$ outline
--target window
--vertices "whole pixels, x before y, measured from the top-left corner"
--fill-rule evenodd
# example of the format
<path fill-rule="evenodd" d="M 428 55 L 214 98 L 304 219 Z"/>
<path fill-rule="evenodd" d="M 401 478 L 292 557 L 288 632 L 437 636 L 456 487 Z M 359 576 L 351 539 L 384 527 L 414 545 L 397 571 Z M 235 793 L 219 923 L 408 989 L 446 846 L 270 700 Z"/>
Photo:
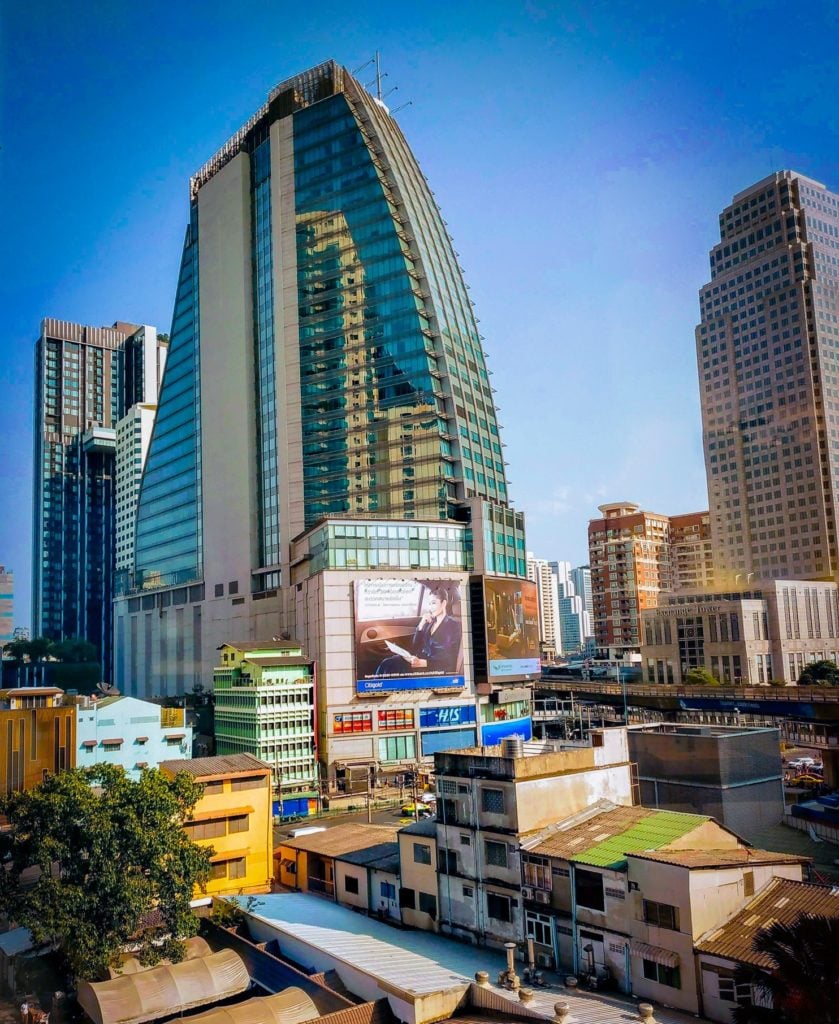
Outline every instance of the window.
<path fill-rule="evenodd" d="M 482 805 L 482 809 L 485 813 L 500 814 L 504 814 L 504 791 L 499 789 L 489 788 L 483 788 L 481 792 Z"/>
<path fill-rule="evenodd" d="M 485 860 L 487 864 L 506 868 L 508 866 L 507 847 L 507 843 L 486 840 L 484 844 Z"/>
<path fill-rule="evenodd" d="M 268 776 L 258 776 L 239 779 L 235 779 L 231 781 L 231 788 L 232 792 L 263 788 L 267 784 Z"/>
<path fill-rule="evenodd" d="M 191 840 L 209 839 L 226 836 L 226 823 L 224 819 L 205 821 L 186 824 L 186 832 Z"/>
<path fill-rule="evenodd" d="M 754 884 L 754 871 L 748 871 L 743 874 L 744 888 L 744 897 L 753 896 L 755 891 Z"/>
<path fill-rule="evenodd" d="M 471 899 L 474 895 L 473 887 L 465 885 L 463 885 L 462 890 L 463 897 Z"/>
<path fill-rule="evenodd" d="M 645 979 L 654 981 L 660 984 L 677 989 L 681 988 L 679 968 L 656 963 L 645 958 L 643 961 L 643 975 Z"/>
<path fill-rule="evenodd" d="M 413 845 L 413 858 L 415 863 L 430 865 L 432 863 L 431 848 L 429 845 L 415 842 Z"/>
<path fill-rule="evenodd" d="M 399 893 L 399 903 L 401 908 L 414 909 L 416 908 L 416 894 L 414 889 L 402 887 Z"/>
<path fill-rule="evenodd" d="M 551 920 L 549 916 L 539 914 L 528 911 L 525 916 L 525 929 L 527 938 L 531 938 L 537 943 L 545 946 L 552 947 Z"/>
<path fill-rule="evenodd" d="M 344 888 L 346 893 L 358 895 L 359 891 L 359 883 L 356 877 L 348 875 L 344 879 Z"/>
<path fill-rule="evenodd" d="M 489 917 L 499 921 L 508 922 L 512 921 L 512 911 L 510 898 L 496 893 L 489 892 L 487 895 L 487 912 Z"/>
<path fill-rule="evenodd" d="M 207 782 L 203 783 L 203 796 L 213 795 L 221 793 L 224 791 L 224 780 L 217 780 L 215 781 Z"/>
<path fill-rule="evenodd" d="M 246 858 L 242 857 L 229 861 L 228 876 L 231 879 L 235 879 L 244 878 L 246 874 Z"/>
<path fill-rule="evenodd" d="M 229 819 L 228 820 L 228 830 L 229 834 L 245 832 L 248 831 L 248 814 L 243 815 L 238 815 Z"/>
<path fill-rule="evenodd" d="M 530 886 L 548 890 L 552 888 L 550 864 L 547 858 L 530 855 L 525 855 L 523 864 L 524 884 Z"/>
<path fill-rule="evenodd" d="M 719 994 L 719 998 L 724 1001 L 735 1003 L 742 1005 L 751 1005 L 752 1001 L 752 996 L 751 985 L 747 983 L 743 984 L 737 984 L 733 976 L 725 976 L 720 974 L 718 978 Z"/>
<path fill-rule="evenodd" d="M 380 884 L 380 892 L 381 898 L 389 900 L 396 900 L 396 888 L 393 883 L 382 881 Z"/>
<path fill-rule="evenodd" d="M 432 919 L 436 919 L 437 913 L 437 900 L 435 895 L 419 892 L 419 910 L 429 915 Z"/>
<path fill-rule="evenodd" d="M 441 873 L 450 874 L 456 874 L 458 870 L 457 853 L 454 851 L 443 848 L 438 849 L 438 869 Z"/>
<path fill-rule="evenodd" d="M 678 908 L 670 905 L 643 900 L 644 914 L 644 920 L 646 923 L 670 930 L 679 931 L 679 921 Z"/>
<path fill-rule="evenodd" d="M 460 846 L 471 846 L 471 836 L 467 833 L 460 833 Z"/>
<path fill-rule="evenodd" d="M 225 879 L 227 876 L 227 865 L 223 862 L 211 864 L 210 871 L 210 880 L 214 880 Z"/>
<path fill-rule="evenodd" d="M 603 885 L 603 876 L 599 873 L 577 868 L 575 872 L 575 891 L 576 901 L 579 906 L 594 910 L 603 911 L 605 907 Z"/>
<path fill-rule="evenodd" d="M 411 759 L 416 758 L 416 744 L 414 735 L 381 738 L 378 742 L 379 760 L 383 762 Z"/>

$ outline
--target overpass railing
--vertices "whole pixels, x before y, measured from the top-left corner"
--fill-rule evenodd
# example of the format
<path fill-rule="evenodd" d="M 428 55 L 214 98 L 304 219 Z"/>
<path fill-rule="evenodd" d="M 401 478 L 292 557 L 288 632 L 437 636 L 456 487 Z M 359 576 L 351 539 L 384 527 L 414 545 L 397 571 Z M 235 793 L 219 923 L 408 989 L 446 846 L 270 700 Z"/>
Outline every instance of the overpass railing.
<path fill-rule="evenodd" d="M 686 698 L 711 697 L 721 699 L 775 701 L 794 701 L 810 703 L 839 703 L 839 687 L 803 687 L 795 685 L 783 687 L 765 686 L 687 686 L 671 684 L 621 684 L 571 679 L 566 681 L 554 678 L 540 682 L 536 688 L 565 690 L 595 694 L 622 696 L 625 690 L 627 696 Z"/>

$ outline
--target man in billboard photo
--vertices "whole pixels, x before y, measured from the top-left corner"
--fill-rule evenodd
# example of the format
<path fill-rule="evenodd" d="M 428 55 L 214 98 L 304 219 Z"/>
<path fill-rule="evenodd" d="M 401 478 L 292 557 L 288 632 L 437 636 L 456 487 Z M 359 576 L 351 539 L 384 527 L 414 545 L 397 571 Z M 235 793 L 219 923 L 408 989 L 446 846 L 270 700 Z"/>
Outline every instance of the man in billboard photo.
<path fill-rule="evenodd" d="M 461 638 L 461 622 L 449 613 L 450 595 L 446 588 L 437 586 L 427 592 L 422 614 L 407 647 L 382 660 L 375 672 L 376 676 L 402 676 L 411 670 L 418 671 L 426 670 L 432 673 L 446 675 L 457 675 Z"/>

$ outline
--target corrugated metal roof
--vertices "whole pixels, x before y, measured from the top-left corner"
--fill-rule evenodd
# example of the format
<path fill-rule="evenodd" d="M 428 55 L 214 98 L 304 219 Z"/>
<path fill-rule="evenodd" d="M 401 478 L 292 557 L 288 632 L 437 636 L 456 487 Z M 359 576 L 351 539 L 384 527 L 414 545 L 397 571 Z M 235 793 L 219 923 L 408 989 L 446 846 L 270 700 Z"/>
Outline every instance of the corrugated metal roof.
<path fill-rule="evenodd" d="M 696 944 L 697 951 L 732 960 L 770 969 L 773 965 L 767 957 L 754 951 L 753 942 L 758 933 L 776 921 L 785 924 L 792 924 L 804 913 L 839 919 L 839 888 L 776 878 L 722 926 L 702 936 Z"/>
<path fill-rule="evenodd" d="M 375 856 L 381 857 L 388 853 L 387 844 L 392 844 L 396 849 L 398 828 L 394 826 L 359 823 L 347 823 L 328 828 L 324 831 L 282 840 L 278 846 L 331 857 L 345 857 L 349 854 L 358 854 L 371 849 L 376 851 Z M 364 861 L 354 861 L 359 864 Z"/>
<path fill-rule="evenodd" d="M 621 870 L 626 864 L 626 853 L 654 850 L 685 835 L 710 819 L 706 816 L 664 811 L 658 811 L 639 821 L 621 833 L 609 837 L 576 854 L 571 858 L 573 862 Z"/>
<path fill-rule="evenodd" d="M 220 645 L 215 649 L 221 650 L 228 646 L 240 652 L 257 651 L 266 651 L 299 650 L 303 646 L 298 642 L 291 640 L 272 640 L 256 640 L 240 642 L 227 642 Z"/>
<path fill-rule="evenodd" d="M 270 766 L 252 755 L 245 753 L 240 754 L 187 759 L 169 760 L 160 762 L 159 768 L 171 775 L 175 775 L 179 772 L 187 772 L 195 778 L 200 778 L 214 776 L 226 776 L 240 774 L 270 773 Z"/>
<path fill-rule="evenodd" d="M 749 848 L 710 850 L 661 851 L 657 852 L 645 851 L 631 854 L 641 859 L 681 866 L 690 869 L 709 869 L 732 866 L 768 864 L 807 863 L 812 859 L 802 856 Z"/>
<path fill-rule="evenodd" d="M 277 655 L 268 654 L 266 655 L 248 655 L 244 660 L 262 667 L 289 667 L 306 666 L 310 663 L 304 655 Z"/>
<path fill-rule="evenodd" d="M 417 835 L 427 837 L 436 837 L 437 833 L 437 821 L 433 818 L 421 818 L 420 820 L 400 829 L 400 832 L 412 835 Z"/>

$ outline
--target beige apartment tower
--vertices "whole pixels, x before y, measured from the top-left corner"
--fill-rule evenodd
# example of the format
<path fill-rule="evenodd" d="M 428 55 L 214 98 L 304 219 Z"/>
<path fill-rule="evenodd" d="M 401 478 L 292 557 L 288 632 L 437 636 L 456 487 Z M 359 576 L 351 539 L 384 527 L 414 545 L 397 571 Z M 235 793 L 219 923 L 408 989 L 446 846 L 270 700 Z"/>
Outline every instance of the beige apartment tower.
<path fill-rule="evenodd" d="M 711 281 L 700 291 L 701 320 L 695 334 L 717 586 L 751 585 L 752 579 L 834 579 L 837 572 L 836 504 L 839 475 L 839 197 L 817 182 L 791 171 L 778 171 L 736 195 L 720 216 L 720 241 L 710 252 Z"/>

